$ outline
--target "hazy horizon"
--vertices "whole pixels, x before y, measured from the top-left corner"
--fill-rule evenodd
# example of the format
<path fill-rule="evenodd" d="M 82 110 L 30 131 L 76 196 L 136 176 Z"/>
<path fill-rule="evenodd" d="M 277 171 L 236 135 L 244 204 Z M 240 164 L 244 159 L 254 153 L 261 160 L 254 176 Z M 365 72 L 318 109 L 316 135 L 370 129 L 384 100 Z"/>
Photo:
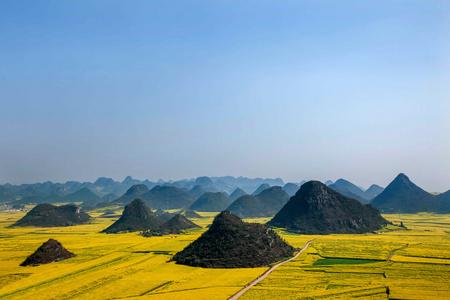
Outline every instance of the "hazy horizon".
<path fill-rule="evenodd" d="M 121 182 L 127 175 L 144 180 L 176 180 L 208 176 L 280 177 L 286 182 L 316 179 L 322 181 L 344 178 L 367 189 L 372 183 L 385 187 L 400 173 L 404 173 L 417 185 L 430 192 L 444 192 L 450 189 L 450 4 L 446 1 L 248 1 L 202 1 L 180 2 L 148 1 L 100 1 L 1 1 L 0 6 L 0 98 L 0 184 L 79 181 L 94 181 L 99 177 L 109 177 Z"/>

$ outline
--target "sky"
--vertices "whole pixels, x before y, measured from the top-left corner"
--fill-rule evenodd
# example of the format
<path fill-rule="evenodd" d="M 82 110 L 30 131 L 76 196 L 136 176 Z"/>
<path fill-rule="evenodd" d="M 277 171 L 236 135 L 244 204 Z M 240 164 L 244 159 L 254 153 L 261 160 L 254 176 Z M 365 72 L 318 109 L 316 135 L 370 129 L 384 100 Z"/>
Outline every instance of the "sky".
<path fill-rule="evenodd" d="M 280 177 L 286 182 L 316 179 L 322 181 L 343 178 L 367 188 L 373 183 L 385 186 L 402 172 L 427 191 L 442 192 L 450 189 L 450 4 L 447 0 L 331 1 L 314 0 L 284 1 L 100 1 L 5 0 L 0 2 L 0 183 L 64 182 L 70 180 L 93 181 L 102 175 L 120 181 L 128 175 L 138 179 L 167 180 L 224 175 L 271 178 Z"/>

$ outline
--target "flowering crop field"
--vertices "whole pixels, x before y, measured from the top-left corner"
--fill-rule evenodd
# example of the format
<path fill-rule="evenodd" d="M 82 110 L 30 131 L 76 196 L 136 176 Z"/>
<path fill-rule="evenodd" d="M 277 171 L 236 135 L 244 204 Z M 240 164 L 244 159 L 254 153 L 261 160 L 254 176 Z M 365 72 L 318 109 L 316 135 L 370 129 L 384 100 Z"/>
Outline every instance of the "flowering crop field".
<path fill-rule="evenodd" d="M 193 220 L 203 228 L 190 230 L 186 234 L 144 238 L 137 233 L 111 234 L 98 233 L 119 218 L 101 217 L 103 212 L 91 213 L 96 218 L 90 224 L 68 227 L 44 228 L 7 228 L 22 216 L 25 212 L 0 212 L 0 299 L 227 299 L 269 268 L 229 269 L 209 269 L 189 267 L 168 262 L 175 253 L 180 251 L 204 232 L 216 213 L 202 213 L 205 218 Z M 240 299 L 346 299 L 351 298 L 372 299 L 386 299 L 388 294 L 393 299 L 448 299 L 450 294 L 450 215 L 417 214 L 413 215 L 384 215 L 395 224 L 402 222 L 409 230 L 401 229 L 397 226 L 389 226 L 378 234 L 310 236 L 293 234 L 277 229 L 284 239 L 296 248 L 303 248 L 309 240 L 314 240 L 309 248 L 296 259 L 279 267 L 265 279 L 245 293 Z M 67 250 L 76 253 L 75 257 L 64 261 L 33 267 L 20 267 L 19 264 L 49 238 L 58 239 Z M 267 222 L 268 218 L 245 220 L 251 222 Z"/>
<path fill-rule="evenodd" d="M 384 217 L 395 224 L 403 223 L 407 230 L 390 226 L 388 230 L 381 230 L 379 234 L 306 236 L 313 241 L 310 247 L 296 259 L 278 268 L 262 281 L 243 295 L 242 299 L 347 299 L 351 298 L 370 299 L 450 299 L 450 215 L 440 215 L 422 213 L 409 215 L 384 215 Z M 295 235 L 279 231 L 280 235 L 290 242 L 296 239 Z M 305 236 L 297 236 L 300 246 L 305 243 Z M 386 261 L 393 254 L 390 261 Z"/>
<path fill-rule="evenodd" d="M 0 299 L 155 299 L 225 299 L 233 295 L 249 282 L 263 273 L 268 268 L 238 269 L 209 269 L 189 267 L 168 262 L 172 256 L 200 236 L 207 228 L 191 230 L 187 234 L 145 238 L 136 233 L 114 234 L 98 233 L 118 218 L 97 218 L 90 224 L 68 227 L 46 228 L 6 228 L 25 214 L 21 212 L 0 212 Z M 19 265 L 43 243 L 50 238 L 58 239 L 68 251 L 74 252 L 77 256 L 60 262 L 32 267 L 20 267 Z M 214 214 L 207 213 L 205 218 L 193 221 L 204 227 L 212 222 Z"/>

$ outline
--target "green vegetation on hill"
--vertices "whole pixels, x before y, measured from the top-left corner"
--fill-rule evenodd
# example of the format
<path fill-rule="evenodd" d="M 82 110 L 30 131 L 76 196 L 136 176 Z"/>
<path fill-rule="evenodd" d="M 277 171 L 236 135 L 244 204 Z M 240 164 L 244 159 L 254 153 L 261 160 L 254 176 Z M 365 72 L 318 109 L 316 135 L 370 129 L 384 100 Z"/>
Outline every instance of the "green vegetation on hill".
<path fill-rule="evenodd" d="M 245 191 L 238 187 L 239 188 L 237 188 L 230 194 L 228 198 L 229 198 L 232 202 L 236 200 L 242 196 L 247 195 L 247 193 Z"/>
<path fill-rule="evenodd" d="M 275 216 L 272 220 L 267 223 L 268 225 L 286 228 L 290 231 L 303 234 L 360 233 L 374 231 L 380 229 L 388 223 L 380 214 L 376 208 L 369 204 L 364 205 L 354 199 L 342 195 L 331 189 L 322 183 L 317 181 L 309 181 L 302 186 L 295 196 L 292 197 L 289 201 Z"/>
<path fill-rule="evenodd" d="M 298 190 L 299 190 L 300 186 L 300 185 L 292 183 L 286 183 L 283 188 L 287 193 L 290 197 L 291 196 L 295 195 Z"/>
<path fill-rule="evenodd" d="M 135 199 L 134 201 L 126 205 L 122 215 L 119 220 L 118 220 L 110 226 L 102 231 L 106 233 L 130 232 L 139 231 L 145 231 L 154 228 L 158 227 L 164 223 L 164 221 L 154 214 L 145 204 L 141 199 Z"/>
<path fill-rule="evenodd" d="M 429 212 L 439 212 L 442 205 L 439 200 L 439 196 L 435 196 L 425 191 L 413 183 L 405 174 L 401 173 L 387 186 L 383 192 L 373 199 L 371 203 L 384 213 L 406 213 Z"/>
<path fill-rule="evenodd" d="M 198 199 L 198 197 L 199 197 L 205 193 L 206 193 L 206 191 L 201 185 L 197 185 L 193 187 L 188 193 L 194 197 L 194 198 Z"/>
<path fill-rule="evenodd" d="M 165 210 L 176 209 L 184 208 L 189 206 L 196 199 L 187 192 L 173 186 L 156 186 L 148 192 L 140 196 L 151 209 L 158 209 L 160 208 Z"/>
<path fill-rule="evenodd" d="M 19 266 L 29 266 L 29 265 L 33 266 L 37 265 L 50 263 L 67 259 L 75 256 L 75 254 L 67 250 L 63 247 L 61 243 L 54 239 L 50 239 L 44 243 Z"/>
<path fill-rule="evenodd" d="M 373 184 L 365 191 L 366 195 L 368 195 L 370 198 L 371 199 L 375 198 L 377 195 L 381 194 L 384 190 L 385 189 L 375 184 Z"/>
<path fill-rule="evenodd" d="M 191 221 L 186 218 L 186 217 L 179 213 L 174 216 L 169 220 L 163 224 L 159 228 L 151 229 L 144 233 L 143 235 L 147 237 L 152 236 L 159 236 L 173 234 L 178 234 L 182 233 L 182 231 L 193 228 L 201 228 Z"/>
<path fill-rule="evenodd" d="M 239 218 L 228 211 L 224 211 L 216 216 L 212 225 L 205 233 L 172 258 L 176 263 L 192 266 L 210 268 L 249 268 L 267 266 L 272 263 L 279 261 L 294 254 L 294 248 L 281 239 L 277 234 L 268 227 L 262 224 L 254 223 L 245 223 Z"/>
<path fill-rule="evenodd" d="M 353 193 L 345 188 L 342 187 L 335 184 L 332 184 L 328 186 L 328 187 L 345 196 L 350 198 L 358 200 L 358 201 L 363 204 L 367 204 L 370 202 L 365 199 Z"/>
<path fill-rule="evenodd" d="M 193 203 L 189 207 L 189 209 L 197 211 L 206 212 L 214 212 L 221 211 L 227 208 L 231 204 L 231 200 L 226 197 L 223 193 L 219 192 L 216 193 L 208 192 L 201 196 Z"/>
<path fill-rule="evenodd" d="M 262 184 L 250 195 L 255 196 L 259 194 L 266 189 L 270 188 L 271 187 L 268 183 L 264 183 Z"/>
<path fill-rule="evenodd" d="M 231 204 L 227 209 L 239 217 L 242 218 L 270 217 L 274 215 L 286 204 L 289 199 L 289 195 L 279 186 L 275 186 L 264 190 L 259 194 L 255 196 L 247 195 L 242 196 Z"/>
<path fill-rule="evenodd" d="M 81 202 L 88 201 L 88 200 L 93 203 L 97 203 L 101 202 L 101 198 L 94 194 L 90 189 L 86 188 L 83 188 L 79 190 L 64 197 L 64 201 L 69 202 Z"/>
<path fill-rule="evenodd" d="M 143 184 L 137 184 L 132 186 L 122 195 L 122 196 L 114 201 L 116 203 L 127 204 L 140 197 L 144 194 L 148 192 L 149 192 L 149 190 L 147 186 Z"/>
<path fill-rule="evenodd" d="M 56 206 L 49 204 L 39 204 L 30 211 L 22 218 L 16 222 L 13 226 L 25 226 L 46 227 L 50 227 L 69 226 L 82 224 L 87 222 L 92 218 L 84 212 L 80 212 L 80 210 L 74 205 L 70 205 Z"/>

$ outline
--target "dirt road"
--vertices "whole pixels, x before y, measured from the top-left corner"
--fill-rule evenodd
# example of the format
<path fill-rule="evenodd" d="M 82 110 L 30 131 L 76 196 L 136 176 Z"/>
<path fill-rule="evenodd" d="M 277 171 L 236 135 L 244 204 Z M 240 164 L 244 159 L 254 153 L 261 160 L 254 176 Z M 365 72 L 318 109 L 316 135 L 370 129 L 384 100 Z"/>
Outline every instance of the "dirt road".
<path fill-rule="evenodd" d="M 289 259 L 285 261 L 279 263 L 273 266 L 269 269 L 263 274 L 261 276 L 254 280 L 241 290 L 229 299 L 230 300 L 235 300 L 239 298 L 242 295 L 249 289 L 264 279 L 272 272 L 278 267 L 295 259 L 305 250 L 307 249 L 312 241 L 309 241 L 296 255 Z"/>

